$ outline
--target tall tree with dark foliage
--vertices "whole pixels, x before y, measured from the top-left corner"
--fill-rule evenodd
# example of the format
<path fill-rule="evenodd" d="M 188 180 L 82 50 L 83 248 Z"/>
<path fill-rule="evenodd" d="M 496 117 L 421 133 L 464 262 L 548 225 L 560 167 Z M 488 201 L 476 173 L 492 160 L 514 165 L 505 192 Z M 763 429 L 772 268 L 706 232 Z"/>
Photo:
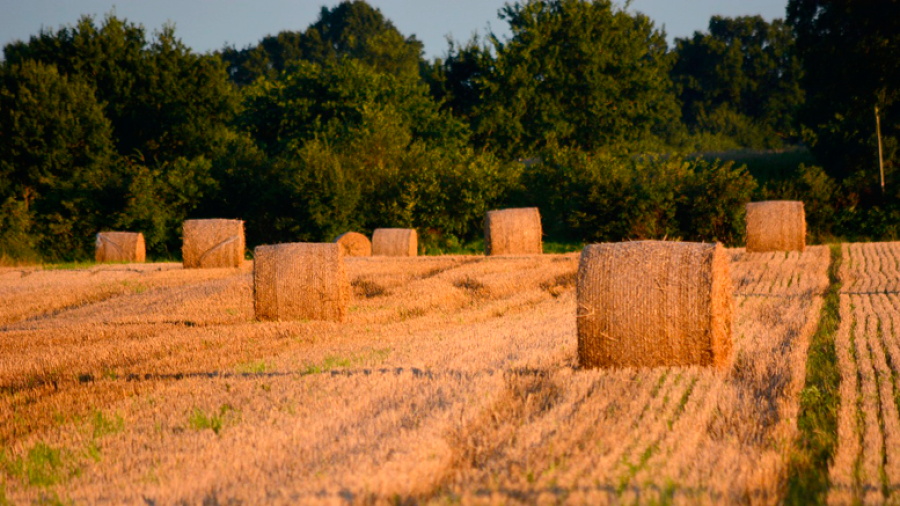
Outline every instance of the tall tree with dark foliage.
<path fill-rule="evenodd" d="M 859 172 L 869 174 L 868 180 L 877 185 L 878 171 L 875 107 L 879 108 L 885 151 L 885 168 L 890 178 L 898 163 L 898 140 L 900 136 L 900 1 L 890 0 L 865 2 L 850 0 L 790 0 L 788 4 L 788 22 L 796 34 L 798 50 L 805 68 L 804 88 L 808 91 L 802 118 L 815 134 L 812 147 L 819 160 L 832 175 L 843 177 Z"/>
<path fill-rule="evenodd" d="M 417 75 L 424 45 L 413 36 L 405 37 L 397 29 L 380 11 L 362 0 L 346 0 L 332 8 L 322 7 L 319 19 L 302 32 L 286 31 L 263 38 L 258 45 L 240 49 L 228 47 L 222 51 L 222 57 L 228 64 L 228 72 L 234 82 L 241 86 L 249 84 L 263 76 L 272 78 L 292 64 L 301 61 L 323 64 L 346 58 L 355 59 L 379 71 L 397 75 Z"/>

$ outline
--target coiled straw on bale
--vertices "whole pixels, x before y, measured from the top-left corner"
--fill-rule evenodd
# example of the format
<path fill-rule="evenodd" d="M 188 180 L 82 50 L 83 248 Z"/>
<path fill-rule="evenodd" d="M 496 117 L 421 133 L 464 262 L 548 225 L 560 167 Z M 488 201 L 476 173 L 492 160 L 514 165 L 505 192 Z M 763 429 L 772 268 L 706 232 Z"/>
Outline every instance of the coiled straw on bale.
<path fill-rule="evenodd" d="M 542 230 L 540 214 L 538 208 L 516 208 L 490 211 L 486 215 L 484 224 L 485 232 L 485 255 L 523 255 L 542 254 Z"/>
<path fill-rule="evenodd" d="M 746 251 L 751 252 L 794 251 L 804 251 L 806 243 L 806 222 L 803 202 L 797 201 L 763 201 L 765 202 L 748 203 L 746 207 Z"/>
<path fill-rule="evenodd" d="M 96 237 L 96 241 L 95 258 L 98 263 L 107 262 L 121 262 L 142 263 L 146 260 L 145 242 L 142 233 L 122 232 L 99 232 Z"/>
<path fill-rule="evenodd" d="M 335 321 L 344 321 L 351 296 L 351 287 L 345 269 L 341 247 L 337 244 L 290 243 L 286 244 L 259 246 L 254 251 L 254 294 L 256 317 L 261 320 L 296 320 L 301 319 Z"/>
<path fill-rule="evenodd" d="M 355 257 L 372 255 L 372 245 L 369 239 L 363 234 L 355 232 L 346 232 L 338 237 L 334 242 L 340 245 L 345 256 L 351 256 Z"/>
<path fill-rule="evenodd" d="M 245 247 L 244 230 L 244 222 L 240 220 L 214 219 L 204 220 L 185 220 L 183 227 L 183 264 L 185 268 L 235 268 L 241 266 L 244 258 Z"/>
<path fill-rule="evenodd" d="M 582 367 L 647 367 L 702 365 L 725 369 L 731 361 L 733 300 L 727 253 L 720 244 L 710 244 L 643 241 L 623 243 L 587 245 L 582 252 L 577 278 L 577 303 L 578 355 Z"/>
<path fill-rule="evenodd" d="M 372 243 L 372 254 L 375 256 L 417 256 L 417 233 L 415 229 L 393 229 L 386 228 L 382 229 L 376 229 L 373 234 Z"/>

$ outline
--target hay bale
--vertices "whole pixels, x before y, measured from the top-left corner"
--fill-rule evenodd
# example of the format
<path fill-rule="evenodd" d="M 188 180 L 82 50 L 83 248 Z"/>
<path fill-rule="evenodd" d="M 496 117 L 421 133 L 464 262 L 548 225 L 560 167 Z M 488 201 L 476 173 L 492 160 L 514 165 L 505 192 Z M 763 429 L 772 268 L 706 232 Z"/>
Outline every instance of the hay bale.
<path fill-rule="evenodd" d="M 372 244 L 366 236 L 360 233 L 354 232 L 346 232 L 338 237 L 334 242 L 340 245 L 344 255 L 347 256 L 359 257 L 372 255 Z"/>
<path fill-rule="evenodd" d="M 746 207 L 746 251 L 751 252 L 794 251 L 804 251 L 806 243 L 806 222 L 803 202 L 797 201 L 766 201 L 762 202 L 748 203 Z"/>
<path fill-rule="evenodd" d="M 236 268 L 242 265 L 245 252 L 244 222 L 240 220 L 213 219 L 203 220 L 186 220 L 183 225 L 183 262 L 184 268 Z"/>
<path fill-rule="evenodd" d="M 726 369 L 731 362 L 732 340 L 733 295 L 729 271 L 729 256 L 721 244 L 712 244 L 643 241 L 587 245 L 582 252 L 577 278 L 577 321 L 579 362 L 584 367 L 646 367 L 699 365 Z"/>
<path fill-rule="evenodd" d="M 122 232 L 99 232 L 96 237 L 95 259 L 97 263 L 110 262 L 117 262 L 144 263 L 146 258 L 145 243 L 142 233 Z"/>
<path fill-rule="evenodd" d="M 345 269 L 342 250 L 338 244 L 290 243 L 286 244 L 259 246 L 254 249 L 254 296 L 256 316 L 261 320 L 297 320 L 301 319 L 335 321 L 344 321 L 351 296 L 351 288 Z"/>
<path fill-rule="evenodd" d="M 538 208 L 516 208 L 490 211 L 486 215 L 484 223 L 485 235 L 485 255 L 527 255 L 542 254 L 542 231 L 541 220 Z"/>
<path fill-rule="evenodd" d="M 417 233 L 415 229 L 376 229 L 373 234 L 372 243 L 372 252 L 373 256 L 391 256 L 412 257 L 417 256 Z"/>

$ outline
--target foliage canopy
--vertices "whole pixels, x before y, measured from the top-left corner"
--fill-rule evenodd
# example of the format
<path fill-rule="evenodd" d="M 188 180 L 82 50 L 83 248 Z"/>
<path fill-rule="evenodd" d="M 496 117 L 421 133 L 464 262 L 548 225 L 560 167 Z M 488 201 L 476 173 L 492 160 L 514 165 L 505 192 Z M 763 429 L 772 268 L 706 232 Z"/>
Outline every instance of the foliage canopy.
<path fill-rule="evenodd" d="M 424 46 L 414 36 L 404 37 L 380 11 L 361 0 L 345 0 L 332 8 L 322 7 L 318 20 L 304 31 L 286 31 L 264 37 L 259 44 L 239 50 L 232 47 L 226 47 L 220 55 L 228 64 L 228 72 L 234 82 L 242 86 L 249 84 L 261 77 L 275 78 L 281 72 L 302 61 L 320 64 L 337 61 L 347 58 L 357 60 L 377 70 L 397 76 L 416 76 L 418 72 Z"/>

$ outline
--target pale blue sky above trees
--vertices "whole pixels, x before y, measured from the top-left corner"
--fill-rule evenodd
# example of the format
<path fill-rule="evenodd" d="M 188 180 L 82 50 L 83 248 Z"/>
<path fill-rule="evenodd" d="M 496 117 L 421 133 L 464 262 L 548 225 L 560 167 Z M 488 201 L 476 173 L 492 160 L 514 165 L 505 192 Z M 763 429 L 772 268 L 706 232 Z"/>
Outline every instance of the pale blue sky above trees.
<path fill-rule="evenodd" d="M 317 19 L 321 6 L 338 4 L 338 0 L 259 0 L 253 3 L 242 0 L 0 0 L 0 45 L 19 39 L 26 40 L 44 27 L 54 29 L 62 25 L 75 23 L 82 14 L 93 14 L 99 18 L 114 9 L 117 15 L 142 24 L 152 32 L 168 21 L 176 23 L 176 33 L 190 47 L 199 52 L 221 49 L 226 43 L 240 48 L 256 43 L 265 36 L 284 30 L 302 30 Z M 458 41 L 465 41 L 475 32 L 486 33 L 488 26 L 497 34 L 507 35 L 506 23 L 498 19 L 497 13 L 506 0 L 369 0 L 370 4 L 381 9 L 404 35 L 414 35 L 425 44 L 426 57 L 443 56 L 447 46 L 446 39 L 448 34 Z M 664 26 L 670 43 L 674 37 L 687 37 L 696 30 L 705 30 L 710 17 L 715 14 L 730 16 L 760 14 L 767 20 L 785 16 L 786 0 L 632 0 L 629 10 L 644 12 L 659 26 Z"/>

